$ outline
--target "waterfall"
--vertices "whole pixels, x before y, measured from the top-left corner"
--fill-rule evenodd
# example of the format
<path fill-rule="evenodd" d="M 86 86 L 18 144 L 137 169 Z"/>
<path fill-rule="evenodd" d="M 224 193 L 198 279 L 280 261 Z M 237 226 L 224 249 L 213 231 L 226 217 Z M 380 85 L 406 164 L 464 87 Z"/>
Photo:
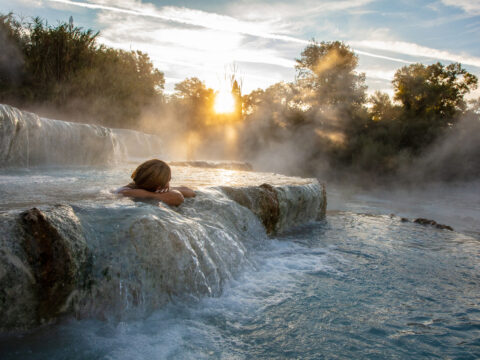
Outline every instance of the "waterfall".
<path fill-rule="evenodd" d="M 87 165 L 110 164 L 134 158 L 143 158 L 163 155 L 160 139 L 156 136 L 132 130 L 120 129 L 112 129 L 96 125 L 83 124 L 42 118 L 35 114 L 19 110 L 7 105 L 0 105 L 0 166 L 23 167 L 42 165 Z"/>

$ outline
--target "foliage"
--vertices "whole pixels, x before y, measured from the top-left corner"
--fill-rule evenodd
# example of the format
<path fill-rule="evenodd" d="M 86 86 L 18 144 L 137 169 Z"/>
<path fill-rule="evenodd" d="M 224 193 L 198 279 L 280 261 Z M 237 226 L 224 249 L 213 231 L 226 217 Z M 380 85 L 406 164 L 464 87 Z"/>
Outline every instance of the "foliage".
<path fill-rule="evenodd" d="M 213 108 L 215 97 L 215 93 L 213 89 L 207 88 L 204 82 L 194 76 L 193 78 L 188 78 L 181 82 L 175 85 L 175 92 L 171 100 L 171 104 L 175 110 L 177 119 L 184 119 L 184 122 L 187 129 L 192 130 L 199 130 L 204 129 L 206 124 L 210 122 L 213 115 Z"/>
<path fill-rule="evenodd" d="M 6 15 L 0 15 L 0 49 L 3 49 L 0 53 L 0 94 L 9 94 L 11 90 L 12 84 L 16 84 L 21 76 L 23 61 L 23 57 L 20 49 L 23 47 L 27 37 L 24 29 L 19 21 L 11 13 Z"/>
<path fill-rule="evenodd" d="M 436 63 L 428 66 L 421 64 L 413 64 L 409 66 L 403 67 L 396 72 L 393 82 L 395 93 L 395 100 L 400 101 L 403 106 L 405 111 L 411 115 L 420 116 L 434 116 L 440 121 L 447 122 L 455 117 L 458 111 L 464 111 L 467 107 L 463 96 L 477 87 L 477 78 L 462 68 L 459 63 L 455 63 L 445 66 L 440 63 Z"/>
<path fill-rule="evenodd" d="M 283 144 L 283 148 L 294 148 L 301 156 L 308 174 L 313 176 L 322 163 L 328 163 L 329 174 L 364 173 L 375 175 L 392 175 L 400 168 L 404 168 L 430 148 L 433 143 L 444 136 L 445 130 L 453 127 L 459 118 L 466 116 L 465 95 L 476 87 L 477 79 L 458 64 L 443 65 L 438 63 L 428 66 L 416 64 L 397 70 L 393 83 L 395 91 L 394 104 L 387 93 L 376 92 L 367 99 L 365 94 L 364 75 L 356 72 L 358 59 L 351 49 L 341 42 L 314 42 L 305 48 L 297 62 L 297 78 L 294 84 L 278 83 L 265 90 L 257 90 L 245 96 L 244 100 L 247 117 L 245 141 L 249 144 L 246 158 L 250 158 L 276 144 Z M 474 115 L 478 102 L 472 102 L 470 113 Z"/>
<path fill-rule="evenodd" d="M 447 128 L 456 122 L 466 109 L 465 95 L 477 87 L 477 78 L 462 68 L 457 62 L 446 66 L 438 63 L 427 66 L 420 64 L 414 64 L 402 68 L 397 71 L 392 82 L 395 90 L 395 99 L 402 104 L 402 115 L 400 119 L 402 130 L 400 147 L 408 148 L 417 153 L 429 145 Z"/>
<path fill-rule="evenodd" d="M 53 108 L 62 115 L 89 122 L 95 122 L 114 127 L 136 127 L 136 123 L 143 107 L 157 99 L 161 94 L 164 84 L 164 74 L 154 68 L 148 56 L 138 51 L 128 51 L 116 50 L 96 44 L 98 34 L 90 30 L 84 30 L 66 23 L 61 23 L 56 26 L 50 26 L 40 18 L 36 18 L 30 23 L 20 22 L 10 15 L 0 17 L 0 28 L 15 46 L 15 51 L 23 57 L 18 81 L 4 78 L 0 85 L 0 101 L 13 103 L 19 106 Z"/>
<path fill-rule="evenodd" d="M 318 43 L 314 41 L 302 51 L 300 58 L 296 60 L 297 79 L 297 83 L 306 90 L 304 93 L 307 97 L 308 102 L 315 106 L 320 106 L 331 105 L 337 107 L 361 106 L 365 100 L 365 75 L 356 73 L 356 68 L 358 64 L 358 58 L 351 49 L 350 47 L 339 41 Z"/>

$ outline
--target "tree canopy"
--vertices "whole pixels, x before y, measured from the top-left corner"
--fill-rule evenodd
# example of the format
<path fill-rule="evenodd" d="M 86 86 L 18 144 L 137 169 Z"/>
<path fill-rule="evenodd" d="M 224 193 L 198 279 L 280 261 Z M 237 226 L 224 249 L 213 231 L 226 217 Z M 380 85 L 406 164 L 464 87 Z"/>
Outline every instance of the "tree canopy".
<path fill-rule="evenodd" d="M 458 112 L 466 110 L 466 104 L 464 97 L 467 93 L 476 88 L 477 84 L 477 77 L 467 71 L 458 63 L 453 63 L 445 66 L 440 63 L 436 63 L 428 66 L 421 64 L 414 64 L 403 67 L 396 72 L 394 77 L 393 84 L 395 91 L 395 100 L 401 102 L 404 107 L 405 111 L 414 116 L 433 116 L 440 120 L 447 121 L 453 119 Z"/>
<path fill-rule="evenodd" d="M 400 147 L 408 148 L 417 153 L 429 145 L 447 128 L 457 121 L 466 109 L 465 95 L 477 87 L 478 78 L 467 71 L 458 63 L 453 63 L 445 66 L 440 63 L 436 63 L 431 65 L 415 64 L 403 67 L 396 72 L 392 83 L 395 91 L 394 99 L 400 102 L 402 106 L 402 114 L 399 119 L 402 125 Z"/>
<path fill-rule="evenodd" d="M 299 59 L 296 59 L 297 83 L 306 90 L 310 90 L 310 93 L 306 93 L 307 97 L 314 106 L 331 105 L 335 106 L 348 105 L 360 105 L 364 103 L 365 99 L 365 75 L 357 73 L 356 69 L 358 65 L 358 58 L 354 53 L 349 46 L 340 41 L 318 43 L 314 41 L 303 50 Z"/>
<path fill-rule="evenodd" d="M 114 127 L 136 127 L 136 122 L 144 106 L 154 101 L 156 97 L 161 96 L 164 85 L 164 75 L 154 67 L 147 55 L 139 51 L 126 51 L 113 49 L 97 44 L 98 32 L 83 29 L 64 22 L 53 27 L 39 18 L 34 18 L 32 22 L 21 22 L 10 14 L 0 16 L 0 39 L 9 45 L 9 58 L 17 59 L 18 67 L 14 69 L 4 66 L 9 62 L 0 57 L 0 101 L 12 103 L 19 106 L 53 108 L 61 115 L 87 122 L 95 122 Z"/>

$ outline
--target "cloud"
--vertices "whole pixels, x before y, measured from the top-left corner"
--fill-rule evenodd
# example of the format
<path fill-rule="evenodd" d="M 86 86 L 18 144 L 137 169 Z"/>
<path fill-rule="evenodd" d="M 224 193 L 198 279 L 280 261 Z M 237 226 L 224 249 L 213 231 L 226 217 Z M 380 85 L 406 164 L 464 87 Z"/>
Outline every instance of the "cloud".
<path fill-rule="evenodd" d="M 18 3 L 34 8 L 42 7 L 44 4 L 43 5 L 43 0 L 16 0 Z"/>
<path fill-rule="evenodd" d="M 374 1 L 375 0 L 354 0 L 332 1 L 317 1 L 306 0 L 302 1 L 270 1 L 268 2 L 234 3 L 228 7 L 229 13 L 233 14 L 237 17 L 253 20 L 263 19 L 261 20 L 269 19 L 273 20 L 280 19 L 284 20 L 287 19 L 311 17 L 336 12 L 366 12 L 368 11 L 360 8 Z"/>
<path fill-rule="evenodd" d="M 103 11 L 98 16 L 97 20 L 102 29 L 99 41 L 105 45 L 126 50 L 137 49 L 148 53 L 156 67 L 167 72 L 168 77 L 176 79 L 195 76 L 205 80 L 208 86 L 216 88 L 220 87 L 229 66 L 234 63 L 239 64 L 240 71 L 244 69 L 250 64 L 248 74 L 243 74 L 245 90 L 268 86 L 285 78 L 293 78 L 294 61 L 284 56 L 284 48 L 280 50 L 262 43 L 273 41 L 263 39 L 251 38 L 242 34 L 220 31 L 202 27 L 188 26 L 170 23 L 149 17 L 139 17 L 131 14 Z M 167 90 L 173 88 L 172 81 L 168 81 Z"/>
<path fill-rule="evenodd" d="M 186 61 L 201 64 L 207 63 L 217 65 L 231 63 L 235 61 L 244 62 L 262 63 L 290 68 L 294 67 L 294 61 L 283 57 L 278 51 L 270 47 L 257 47 L 255 42 L 245 42 L 245 36 L 237 33 L 219 31 L 207 28 L 176 27 L 170 26 L 148 19 L 137 19 L 128 14 L 122 14 L 102 13 L 97 20 L 103 25 L 101 41 L 111 46 L 123 48 L 130 47 L 133 43 L 137 47 L 150 54 L 155 54 L 161 58 L 176 59 L 181 63 Z"/>
<path fill-rule="evenodd" d="M 124 6 L 118 6 L 118 1 L 84 2 L 65 0 L 47 0 L 51 2 L 59 3 L 93 9 L 146 17 L 188 25 L 197 26 L 207 28 L 214 30 L 236 33 L 261 37 L 272 39 L 302 43 L 308 43 L 308 41 L 288 36 L 275 33 L 271 27 L 272 24 L 267 22 L 261 22 L 243 21 L 229 16 L 193 9 L 168 6 L 157 8 L 151 4 L 147 4 L 136 1 L 124 0 L 120 4 Z M 108 5 L 113 2 L 115 6 Z"/>
<path fill-rule="evenodd" d="M 392 81 L 394 77 L 395 71 L 395 70 L 374 69 L 369 68 L 359 69 L 360 72 L 364 72 L 367 78 L 377 79 L 382 80 Z"/>
<path fill-rule="evenodd" d="M 415 62 L 413 62 L 398 58 L 381 55 L 376 54 L 369 52 L 361 51 L 363 50 L 354 49 L 355 53 L 360 54 L 358 55 L 363 55 L 371 57 L 376 58 L 387 60 L 395 62 L 398 62 L 406 64 L 411 64 Z"/>
<path fill-rule="evenodd" d="M 191 9 L 168 6 L 157 9 L 153 5 L 131 0 L 123 0 L 121 3 L 124 7 L 106 5 L 113 1 L 107 0 L 103 0 L 102 3 L 86 3 L 68 0 L 49 0 L 49 1 L 77 6 L 138 16 L 155 18 L 160 20 L 167 21 L 193 26 L 203 27 L 208 29 L 259 37 L 274 40 L 278 40 L 297 43 L 303 45 L 308 45 L 310 41 L 291 36 L 275 33 L 281 25 L 275 26 L 273 22 L 269 21 L 260 22 L 256 21 L 244 21 L 228 16 Z M 311 9 L 312 12 L 328 9 L 331 11 L 336 10 L 341 10 L 347 7 L 356 7 L 370 2 L 373 0 L 355 0 L 351 1 L 328 2 Z M 385 59 L 398 62 L 409 63 L 406 60 L 375 54 L 363 51 L 357 53 L 368 56 Z"/>
<path fill-rule="evenodd" d="M 164 71 L 169 70 L 169 77 L 177 78 L 189 74 L 198 76 L 213 86 L 223 74 L 219 74 L 228 64 L 239 63 L 244 68 L 249 64 L 254 64 L 263 70 L 257 71 L 249 66 L 249 73 L 245 75 L 245 89 L 265 87 L 281 80 L 293 79 L 295 61 L 292 60 L 302 47 L 310 43 L 309 41 L 286 35 L 285 23 L 270 19 L 258 20 L 240 20 L 231 16 L 180 7 L 167 6 L 157 7 L 150 3 L 144 3 L 138 0 L 92 0 L 85 2 L 66 0 L 49 0 L 51 3 L 98 10 L 98 21 L 102 30 L 99 40 L 106 45 L 127 50 L 138 49 L 148 53 L 156 66 Z M 355 8 L 372 1 L 370 0 L 329 2 L 314 6 L 314 11 L 338 11 L 348 8 Z M 357 51 L 361 55 L 397 62 L 408 63 L 404 60 L 364 51 Z M 268 64 L 270 68 L 261 67 L 260 64 Z"/>
<path fill-rule="evenodd" d="M 356 47 L 373 49 L 392 52 L 415 57 L 423 57 L 433 59 L 440 59 L 455 62 L 459 62 L 465 65 L 471 65 L 476 67 L 480 67 L 480 58 L 463 53 L 459 54 L 427 47 L 413 43 L 398 41 L 363 40 L 365 41 L 352 41 L 351 44 Z"/>
<path fill-rule="evenodd" d="M 295 36 L 295 32 L 301 33 L 304 25 L 314 20 L 315 30 L 319 28 L 318 21 L 315 17 L 333 12 L 358 12 L 369 11 L 363 7 L 374 0 L 329 1 L 321 2 L 310 0 L 301 0 L 295 3 L 280 1 L 266 3 L 245 1 L 229 5 L 225 8 L 226 14 L 222 14 L 177 6 L 158 6 L 138 0 L 90 0 L 86 1 L 60 0 L 43 0 L 47 3 L 64 6 L 98 10 L 97 20 L 101 31 L 100 41 L 107 45 L 127 50 L 138 49 L 148 53 L 156 66 L 162 70 L 169 70 L 168 77 L 179 78 L 188 74 L 194 74 L 211 83 L 220 77 L 219 73 L 229 64 L 239 63 L 241 67 L 249 69 L 249 74 L 244 76 L 257 86 L 263 87 L 271 84 L 275 81 L 293 79 L 294 58 L 309 41 Z M 376 39 L 390 39 L 381 41 L 362 40 L 348 42 L 359 56 L 405 64 L 415 62 L 383 52 L 395 53 L 415 57 L 423 57 L 456 61 L 469 65 L 480 67 L 480 59 L 466 54 L 456 54 L 411 43 L 392 40 L 389 28 L 379 28 L 365 36 L 360 36 L 361 28 L 354 34 L 339 36 L 339 38 Z M 367 78 L 385 81 L 390 80 L 391 72 L 379 70 L 367 72 Z M 245 81 L 245 88 L 253 88 Z M 258 71 L 248 64 L 263 69 Z M 369 50 L 380 50 L 378 54 Z"/>
<path fill-rule="evenodd" d="M 456 7 L 461 9 L 465 12 L 471 15 L 480 15 L 480 1 L 476 0 L 441 0 L 441 1 L 444 5 L 449 6 Z"/>

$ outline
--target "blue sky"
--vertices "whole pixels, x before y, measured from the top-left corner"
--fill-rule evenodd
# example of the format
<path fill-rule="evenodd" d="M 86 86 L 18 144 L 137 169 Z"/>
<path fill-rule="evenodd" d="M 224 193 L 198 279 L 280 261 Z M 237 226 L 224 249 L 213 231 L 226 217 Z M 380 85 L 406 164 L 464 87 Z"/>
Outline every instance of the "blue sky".
<path fill-rule="evenodd" d="M 444 0 L 418 1 L 408 0 L 386 1 L 363 0 L 319 1 L 304 0 L 278 1 L 245 0 L 241 1 L 176 1 L 103 0 L 0 0 L 0 13 L 12 12 L 25 17 L 40 16 L 55 24 L 73 16 L 75 25 L 101 31 L 99 41 L 113 47 L 147 52 L 156 66 L 165 73 L 167 91 L 172 91 L 174 83 L 195 75 L 215 89 L 221 88 L 235 64 L 236 72 L 243 80 L 243 93 L 258 88 L 264 88 L 279 81 L 293 81 L 295 73 L 294 61 L 312 38 L 321 41 L 341 40 L 350 45 L 359 55 L 359 71 L 366 73 L 369 92 L 380 90 L 392 93 L 391 80 L 396 69 L 414 62 L 431 63 L 439 61 L 443 63 L 461 62 L 467 70 L 480 77 L 480 0 Z M 471 97 L 480 96 L 479 89 Z"/>

